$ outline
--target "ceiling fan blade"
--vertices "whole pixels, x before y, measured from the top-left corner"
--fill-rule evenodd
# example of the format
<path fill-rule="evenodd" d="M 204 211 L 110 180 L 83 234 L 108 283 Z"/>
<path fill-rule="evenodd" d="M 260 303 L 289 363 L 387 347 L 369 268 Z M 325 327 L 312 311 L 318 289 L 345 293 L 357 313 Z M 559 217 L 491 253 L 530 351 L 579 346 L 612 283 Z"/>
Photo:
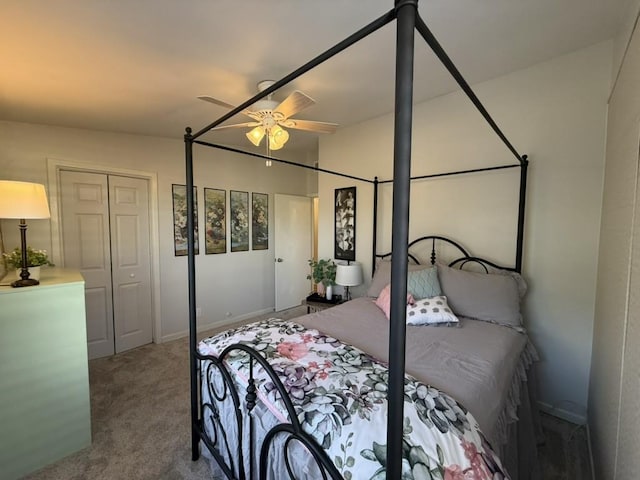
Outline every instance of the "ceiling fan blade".
<path fill-rule="evenodd" d="M 202 95 L 197 97 L 198 99 L 206 101 L 229 109 L 233 109 L 236 107 L 235 106 L 210 96 L 204 95 Z"/>
<path fill-rule="evenodd" d="M 211 131 L 217 130 L 221 130 L 233 128 L 240 128 L 255 127 L 261 125 L 261 123 L 259 122 L 245 122 L 245 123 L 226 125 L 224 125 L 212 128 Z"/>
<path fill-rule="evenodd" d="M 200 95 L 202 96 L 197 96 L 198 99 L 212 103 L 232 110 L 236 108 L 236 106 L 230 104 L 210 96 L 204 95 Z M 256 116 L 255 113 L 248 110 L 244 110 L 240 112 L 246 115 L 255 120 L 259 120 L 259 117 Z"/>
<path fill-rule="evenodd" d="M 289 128 L 307 131 L 311 132 L 324 133 L 334 133 L 339 125 L 334 123 L 314 121 L 293 119 L 288 119 L 282 122 L 278 122 L 283 126 Z"/>
<path fill-rule="evenodd" d="M 300 111 L 316 103 L 313 99 L 302 92 L 296 90 L 293 92 L 275 108 L 274 112 L 278 112 L 286 119 Z"/>

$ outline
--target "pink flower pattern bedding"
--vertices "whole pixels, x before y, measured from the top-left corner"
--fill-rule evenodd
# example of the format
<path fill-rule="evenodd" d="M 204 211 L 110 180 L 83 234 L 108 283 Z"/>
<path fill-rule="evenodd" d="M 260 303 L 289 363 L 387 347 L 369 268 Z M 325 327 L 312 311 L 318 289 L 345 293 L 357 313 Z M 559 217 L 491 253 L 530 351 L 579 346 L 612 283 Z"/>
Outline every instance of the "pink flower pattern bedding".
<path fill-rule="evenodd" d="M 292 400 L 301 425 L 325 450 L 345 479 L 385 479 L 388 369 L 386 365 L 354 347 L 290 321 L 271 319 L 237 328 L 203 340 L 198 347 L 201 354 L 217 356 L 229 345 L 243 343 L 261 353 L 271 364 Z M 466 409 L 447 394 L 405 375 L 404 424 L 397 427 L 403 429 L 403 479 L 474 480 L 500 480 L 508 477 L 473 417 Z M 260 398 L 280 421 L 287 421 L 286 411 L 269 376 L 258 365 L 254 372 Z M 234 372 L 241 383 L 248 377 L 248 357 L 239 351 L 227 360 L 228 368 Z"/>

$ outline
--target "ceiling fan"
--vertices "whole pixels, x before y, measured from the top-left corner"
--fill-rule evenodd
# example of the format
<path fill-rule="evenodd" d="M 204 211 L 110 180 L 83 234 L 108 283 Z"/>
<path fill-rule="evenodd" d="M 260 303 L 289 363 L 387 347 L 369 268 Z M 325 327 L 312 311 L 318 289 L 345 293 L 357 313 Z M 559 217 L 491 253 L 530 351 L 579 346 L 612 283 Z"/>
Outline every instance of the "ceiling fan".
<path fill-rule="evenodd" d="M 242 113 L 251 118 L 253 121 L 236 124 L 219 126 L 212 129 L 212 131 L 233 128 L 241 128 L 254 127 L 245 135 L 255 146 L 259 146 L 263 138 L 268 137 L 267 146 L 269 150 L 280 150 L 289 139 L 289 133 L 283 127 L 318 133 L 334 133 L 339 124 L 324 122 L 295 119 L 290 117 L 316 103 L 312 98 L 297 89 L 281 102 L 273 100 L 271 93 L 265 98 L 257 101 Z M 206 101 L 231 109 L 236 108 L 232 105 L 209 96 L 198 96 L 197 98 Z M 271 80 L 265 80 L 256 84 L 260 93 L 275 83 Z"/>

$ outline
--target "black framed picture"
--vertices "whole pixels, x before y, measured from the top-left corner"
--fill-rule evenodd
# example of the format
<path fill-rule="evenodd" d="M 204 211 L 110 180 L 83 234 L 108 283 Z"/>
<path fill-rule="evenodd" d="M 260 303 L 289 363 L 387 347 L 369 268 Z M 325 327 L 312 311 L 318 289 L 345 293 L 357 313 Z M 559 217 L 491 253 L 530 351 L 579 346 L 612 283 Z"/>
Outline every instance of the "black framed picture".
<path fill-rule="evenodd" d="M 248 192 L 230 190 L 230 219 L 231 241 L 231 252 L 249 251 L 249 197 Z"/>
<path fill-rule="evenodd" d="M 206 233 L 205 240 L 205 254 L 217 254 L 226 253 L 227 248 L 226 243 L 226 191 L 221 189 L 204 188 L 205 206 L 205 229 Z"/>
<path fill-rule="evenodd" d="M 187 255 L 187 212 L 186 185 L 172 184 L 173 213 L 174 225 L 174 250 L 175 256 L 183 256 Z M 193 186 L 194 210 L 194 253 L 199 254 L 198 231 L 198 226 L 197 187 Z"/>
<path fill-rule="evenodd" d="M 334 258 L 340 260 L 355 261 L 356 223 L 356 186 L 344 188 L 335 189 L 335 224 L 334 247 Z"/>
<path fill-rule="evenodd" d="M 268 230 L 269 224 L 268 194 L 258 193 L 253 192 L 252 195 L 252 250 L 267 250 L 269 245 L 269 234 Z"/>

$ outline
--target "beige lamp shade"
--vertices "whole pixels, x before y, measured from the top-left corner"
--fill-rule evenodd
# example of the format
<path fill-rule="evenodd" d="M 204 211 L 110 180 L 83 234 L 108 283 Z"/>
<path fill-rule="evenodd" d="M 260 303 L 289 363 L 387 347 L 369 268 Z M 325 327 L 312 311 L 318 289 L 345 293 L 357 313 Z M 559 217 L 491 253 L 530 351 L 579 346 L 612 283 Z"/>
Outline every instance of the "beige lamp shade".
<path fill-rule="evenodd" d="M 11 219 L 41 219 L 50 218 L 50 213 L 44 185 L 35 183 L 0 180 L 0 218 Z"/>
<path fill-rule="evenodd" d="M 336 276 L 335 280 L 336 284 L 343 286 L 357 286 L 363 283 L 363 278 L 361 266 L 359 263 L 355 262 L 350 264 L 337 264 Z"/>

